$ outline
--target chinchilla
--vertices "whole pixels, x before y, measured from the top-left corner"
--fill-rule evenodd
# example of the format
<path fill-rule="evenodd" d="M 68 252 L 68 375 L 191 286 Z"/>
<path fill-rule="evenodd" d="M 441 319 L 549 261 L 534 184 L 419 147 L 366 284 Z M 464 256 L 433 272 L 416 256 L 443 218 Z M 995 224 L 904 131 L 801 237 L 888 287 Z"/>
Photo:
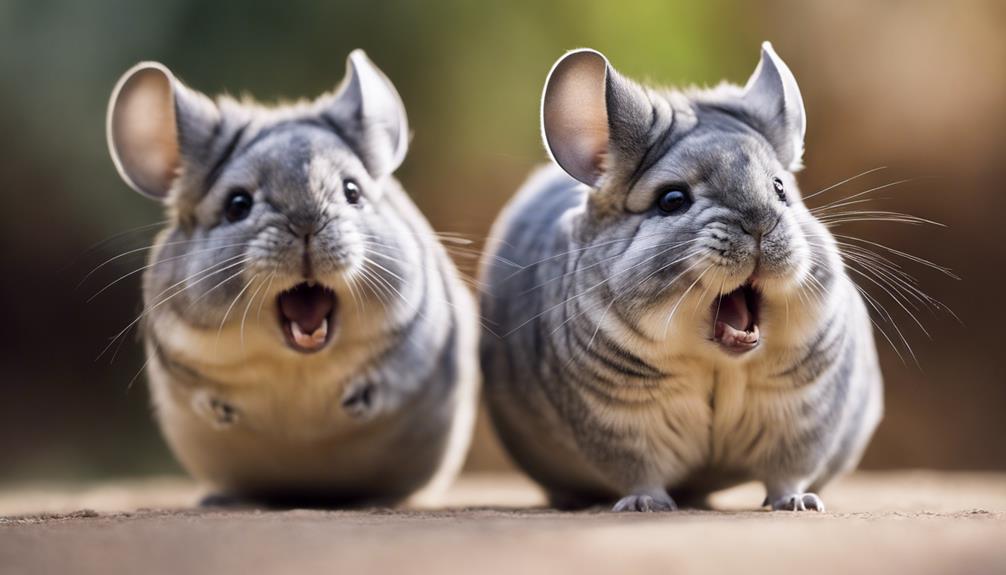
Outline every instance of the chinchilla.
<path fill-rule="evenodd" d="M 546 490 L 553 504 L 570 507 L 612 501 L 615 511 L 675 509 L 674 495 L 699 496 L 749 479 L 764 483 L 772 509 L 825 509 L 817 492 L 836 475 L 855 467 L 882 414 L 882 382 L 868 312 L 844 268 L 833 236 L 804 206 L 794 174 L 801 166 L 806 118 L 800 91 L 792 73 L 766 41 L 758 66 L 744 87 L 726 84 L 709 89 L 666 90 L 644 87 L 622 76 L 595 50 L 576 50 L 560 58 L 548 75 L 541 108 L 544 143 L 557 166 L 539 169 L 509 203 L 489 234 L 493 241 L 482 263 L 484 329 L 480 355 L 492 419 L 511 456 Z"/>
<path fill-rule="evenodd" d="M 471 437 L 478 378 L 474 302 L 430 227 L 392 175 L 405 158 L 409 137 L 406 114 L 394 86 L 360 49 L 348 57 L 346 77 L 335 91 L 313 100 L 269 107 L 225 97 L 211 99 L 184 85 L 159 63 L 142 63 L 127 72 L 116 86 L 109 105 L 108 138 L 114 164 L 129 187 L 166 205 L 170 223 L 157 237 L 143 281 L 144 310 L 141 316 L 154 409 L 163 434 L 182 466 L 221 496 L 242 500 L 388 504 L 443 489 L 458 471 Z"/>

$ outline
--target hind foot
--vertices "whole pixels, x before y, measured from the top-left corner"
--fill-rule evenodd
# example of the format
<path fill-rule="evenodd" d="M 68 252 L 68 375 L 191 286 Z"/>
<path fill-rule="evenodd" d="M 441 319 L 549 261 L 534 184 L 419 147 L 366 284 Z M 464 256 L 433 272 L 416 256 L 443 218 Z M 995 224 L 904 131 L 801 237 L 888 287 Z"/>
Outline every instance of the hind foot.
<path fill-rule="evenodd" d="M 772 510 L 805 511 L 811 510 L 821 512 L 825 512 L 825 506 L 823 500 L 817 495 L 813 493 L 797 493 L 779 498 L 772 502 Z"/>
<path fill-rule="evenodd" d="M 655 490 L 645 492 L 637 493 L 624 497 L 617 502 L 611 510 L 615 512 L 649 512 L 672 511 L 676 510 L 677 506 L 673 499 L 663 490 Z"/>

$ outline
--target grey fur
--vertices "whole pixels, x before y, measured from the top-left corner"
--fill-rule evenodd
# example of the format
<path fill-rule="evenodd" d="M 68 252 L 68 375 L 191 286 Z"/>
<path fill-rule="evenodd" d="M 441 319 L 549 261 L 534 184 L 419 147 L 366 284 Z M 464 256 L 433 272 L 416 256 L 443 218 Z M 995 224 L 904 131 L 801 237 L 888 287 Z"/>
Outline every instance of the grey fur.
<path fill-rule="evenodd" d="M 483 329 L 481 357 L 491 415 L 508 452 L 547 491 L 554 505 L 573 506 L 616 501 L 615 510 L 674 509 L 669 492 L 700 495 L 747 480 L 761 481 L 767 488 L 767 503 L 778 509 L 824 509 L 814 493 L 836 475 L 855 466 L 882 413 L 882 383 L 866 307 L 846 275 L 832 236 L 802 203 L 793 172 L 800 167 L 804 125 L 802 99 L 790 72 L 766 42 L 759 67 L 746 88 L 729 85 L 681 91 L 648 89 L 623 78 L 596 52 L 579 50 L 559 60 L 546 88 L 543 124 L 548 150 L 580 183 L 553 167 L 542 168 L 529 179 L 496 221 L 481 269 Z M 737 358 L 711 341 L 715 298 L 744 284 L 756 268 L 762 297 L 760 347 Z M 606 95 L 603 121 L 585 117 L 575 102 L 549 102 L 576 91 L 550 84 L 568 76 L 567 61 L 586 74 L 604 71 L 592 81 Z M 695 202 L 685 212 L 663 215 L 653 206 L 662 187 L 687 182 Z M 609 134 L 601 149 L 593 149 L 590 136 L 601 129 Z M 785 203 L 774 192 L 773 177 L 784 182 Z M 604 66 L 582 65 L 583 58 L 601 58 Z M 587 122 L 590 129 L 570 129 L 570 123 Z"/>
<path fill-rule="evenodd" d="M 143 323 L 154 406 L 161 428 L 176 456 L 192 474 L 227 495 L 268 499 L 395 503 L 428 486 L 427 493 L 443 489 L 460 468 L 472 431 L 477 380 L 474 303 L 432 230 L 391 174 L 404 158 L 408 131 L 404 110 L 392 85 L 360 50 L 349 57 L 347 77 L 341 88 L 316 100 L 268 108 L 223 97 L 213 101 L 181 84 L 162 65 L 144 64 L 125 75 L 111 101 L 109 134 L 113 157 L 127 184 L 167 204 L 171 223 L 158 236 L 144 280 Z M 325 285 L 338 294 L 337 330 L 328 345 L 310 356 L 285 346 L 278 315 L 277 295 L 309 278 Z M 222 211 L 230 192 L 240 188 L 253 194 L 252 213 L 244 220 L 227 222 Z M 363 200 L 351 205 L 343 190 L 349 177 L 358 183 Z M 159 121 L 172 110 L 175 122 Z M 166 100 L 173 105 L 166 111 L 156 105 Z"/>

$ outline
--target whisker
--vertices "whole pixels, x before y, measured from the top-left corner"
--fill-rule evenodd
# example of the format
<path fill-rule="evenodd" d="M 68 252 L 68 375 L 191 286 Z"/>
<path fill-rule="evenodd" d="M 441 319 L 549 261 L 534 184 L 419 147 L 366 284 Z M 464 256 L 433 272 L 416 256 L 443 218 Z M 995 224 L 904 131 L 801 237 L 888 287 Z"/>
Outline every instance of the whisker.
<path fill-rule="evenodd" d="M 274 268 L 269 277 L 268 284 L 266 287 L 266 293 L 270 292 L 272 288 L 273 282 L 277 274 L 279 264 L 278 262 L 274 264 Z M 261 314 L 265 300 L 264 296 L 260 301 L 257 309 L 256 316 L 256 321 L 261 325 Z"/>
<path fill-rule="evenodd" d="M 59 273 L 61 274 L 74 265 L 82 258 L 97 250 L 102 247 L 111 243 L 118 239 L 137 233 L 168 224 L 170 220 L 162 220 L 162 221 L 144 225 L 126 230 L 115 234 L 92 244 L 74 257 L 59 269 Z"/>
<path fill-rule="evenodd" d="M 923 265 L 941 273 L 955 280 L 960 280 L 961 278 L 955 274 L 951 269 L 934 263 L 928 260 L 873 241 L 848 235 L 838 234 L 834 234 L 835 237 L 849 240 L 862 242 L 884 250 L 919 264 Z"/>
<path fill-rule="evenodd" d="M 91 277 L 95 273 L 100 269 L 112 262 L 132 254 L 155 249 L 164 246 L 174 246 L 206 241 L 201 238 L 199 239 L 187 240 L 162 243 L 157 243 L 139 248 L 132 249 L 107 259 L 96 266 L 86 274 L 84 276 L 77 285 L 77 289 Z"/>
<path fill-rule="evenodd" d="M 250 310 L 256 298 L 266 284 L 266 280 L 263 280 L 249 298 L 245 309 L 241 319 L 239 334 L 240 344 L 242 351 L 245 349 L 244 329 L 249 310 Z M 257 276 L 257 274 L 249 281 L 249 285 Z"/>
<path fill-rule="evenodd" d="M 844 201 L 830 206 L 822 206 L 808 209 L 808 212 L 818 216 L 823 213 L 829 213 L 846 207 L 872 203 L 873 202 L 889 199 L 885 197 L 873 197 L 869 198 L 862 198 L 848 201 Z"/>
<path fill-rule="evenodd" d="M 234 266 L 230 266 L 214 271 L 210 271 L 223 265 L 230 263 L 235 263 L 233 260 L 248 256 L 241 254 L 212 264 L 203 269 L 188 276 L 166 288 L 151 299 L 158 300 L 165 295 L 171 290 L 196 278 L 205 274 L 205 278 L 220 272 Z M 186 287 L 179 291 L 183 291 L 188 288 Z"/>
<path fill-rule="evenodd" d="M 720 286 L 717 293 L 716 309 L 711 326 L 713 330 L 713 333 L 710 338 L 711 339 L 715 337 L 715 331 L 722 302 L 723 295 L 723 288 L 725 284 L 725 276 L 721 280 Z M 788 294 L 787 297 L 787 326 L 788 324 Z"/>
<path fill-rule="evenodd" d="M 644 239 L 650 237 L 667 235 L 661 231 L 660 233 L 645 234 L 637 236 L 633 236 L 600 242 L 593 243 L 577 248 L 565 251 L 531 263 L 523 266 L 518 270 L 503 278 L 499 283 L 504 283 L 516 275 L 526 270 L 546 262 L 557 259 L 576 253 L 590 249 L 627 241 L 633 241 L 639 239 Z"/>
<path fill-rule="evenodd" d="M 880 166 L 860 173 L 854 176 L 845 179 L 837 183 L 804 197 L 804 201 L 817 196 L 854 180 L 872 173 L 886 169 L 886 166 Z"/>
<path fill-rule="evenodd" d="M 713 267 L 711 263 L 704 271 L 699 274 L 693 282 L 678 299 L 671 311 L 665 323 L 664 327 L 663 338 L 666 339 L 670 324 L 678 308 L 682 302 L 687 296 L 688 294 L 707 272 Z M 701 259 L 700 262 L 698 262 L 689 268 L 689 270 L 702 261 Z M 683 272 L 679 275 L 683 275 L 686 272 Z"/>
<path fill-rule="evenodd" d="M 503 335 L 504 338 L 508 337 L 532 321 L 543 315 L 552 311 L 563 305 L 588 293 L 617 276 L 627 273 L 632 270 L 661 255 L 662 254 L 658 253 L 632 265 L 624 270 L 608 276 L 604 279 L 579 293 L 551 306 L 529 318 Z"/>
<path fill-rule="evenodd" d="M 193 251 L 183 254 L 166 258 L 150 263 L 123 275 L 106 285 L 86 300 L 86 303 L 90 303 L 102 293 L 108 289 L 130 277 L 145 270 L 155 267 L 161 263 L 185 258 L 191 255 L 232 247 L 241 247 L 247 245 L 247 243 L 242 244 L 236 244 Z M 243 257 L 239 254 L 237 257 Z"/>
<path fill-rule="evenodd" d="M 846 268 L 856 273 L 860 276 L 882 289 L 898 306 L 908 314 L 926 336 L 931 339 L 931 337 L 929 333 L 915 315 L 902 303 L 900 299 L 885 286 L 867 274 L 853 267 Z"/>
<path fill-rule="evenodd" d="M 896 325 L 890 315 L 884 307 L 863 288 L 854 282 L 851 282 L 854 287 L 864 299 L 874 310 L 874 311 L 897 329 Z M 896 353 L 903 364 L 906 364 L 904 356 L 902 355 L 898 346 L 894 344 L 893 340 L 881 326 L 870 316 L 870 321 L 880 332 L 891 347 L 892 350 Z M 902 334 L 902 340 L 907 346 L 907 342 Z M 898 330 L 899 335 L 901 330 Z"/>
<path fill-rule="evenodd" d="M 241 265 L 251 260 L 251 257 L 232 264 L 231 264 L 199 279 L 191 285 L 184 288 L 158 301 L 152 305 L 146 308 L 132 321 L 128 325 L 115 335 L 110 343 L 99 354 L 96 359 L 100 359 L 108 350 L 118 340 L 134 326 L 151 312 L 173 298 L 195 285 L 216 274 L 236 266 Z M 183 280 L 175 285 L 177 286 L 187 280 Z M 242 272 L 240 271 L 232 277 L 235 277 Z"/>
<path fill-rule="evenodd" d="M 253 283 L 258 276 L 258 274 L 254 274 L 245 285 L 238 293 L 227 308 L 219 326 L 214 345 L 214 353 L 218 352 L 219 345 L 219 341 L 222 331 L 230 312 L 242 296 Z M 244 272 L 242 270 L 238 273 Z M 242 341 L 243 339 L 243 333 L 242 335 Z"/>
<path fill-rule="evenodd" d="M 835 205 L 840 202 L 844 202 L 850 200 L 866 195 L 873 192 L 910 182 L 915 180 L 911 178 L 907 178 L 874 187 L 858 193 L 820 206 L 819 208 L 824 208 Z"/>
<path fill-rule="evenodd" d="M 926 224 L 941 227 L 946 227 L 946 225 L 936 221 L 908 214 L 898 212 L 882 211 L 851 211 L 818 217 L 818 220 L 826 225 L 831 226 L 844 223 L 861 222 L 873 222 L 871 221 L 902 223 L 916 225 L 921 225 Z"/>
<path fill-rule="evenodd" d="M 523 296 L 543 287 L 554 281 L 562 279 L 574 275 L 601 265 L 606 262 L 623 257 L 633 247 L 631 246 L 624 251 L 601 259 L 593 263 L 581 268 L 576 268 L 560 275 L 546 280 L 523 291 L 518 295 Z M 654 246 L 640 246 L 645 249 L 657 249 L 666 248 L 645 261 L 649 261 L 681 246 L 693 243 L 703 238 L 696 238 L 688 241 L 674 243 L 668 246 L 665 244 L 658 244 Z M 676 263 L 682 260 L 676 260 L 670 264 Z"/>

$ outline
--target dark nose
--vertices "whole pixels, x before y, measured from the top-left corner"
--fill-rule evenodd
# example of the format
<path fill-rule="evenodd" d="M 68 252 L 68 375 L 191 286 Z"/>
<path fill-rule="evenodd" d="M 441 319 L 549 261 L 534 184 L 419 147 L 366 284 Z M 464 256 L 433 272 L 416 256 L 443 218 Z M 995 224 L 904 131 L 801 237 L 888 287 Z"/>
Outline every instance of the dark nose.
<path fill-rule="evenodd" d="M 320 218 L 314 217 L 298 217 L 294 216 L 289 218 L 287 226 L 291 233 L 300 238 L 308 240 L 319 231 L 322 226 Z"/>
<path fill-rule="evenodd" d="M 745 221 L 739 224 L 743 231 L 754 238 L 759 245 L 763 237 L 771 233 L 780 222 L 781 216 L 774 215 L 769 217 L 758 215 L 748 214 Z"/>

